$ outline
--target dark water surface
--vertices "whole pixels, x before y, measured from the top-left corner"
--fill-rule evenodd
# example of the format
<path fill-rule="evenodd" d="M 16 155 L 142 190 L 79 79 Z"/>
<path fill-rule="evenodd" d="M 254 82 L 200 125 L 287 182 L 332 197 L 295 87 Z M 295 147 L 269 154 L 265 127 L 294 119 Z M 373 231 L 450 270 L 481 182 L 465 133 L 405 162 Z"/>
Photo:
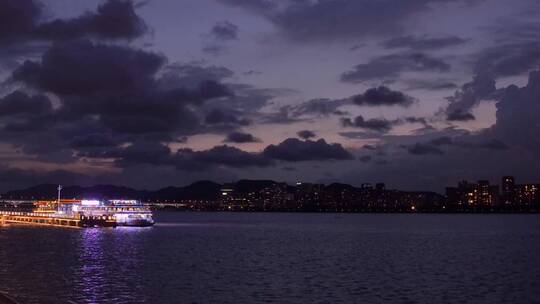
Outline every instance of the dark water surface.
<path fill-rule="evenodd" d="M 0 228 L 0 289 L 18 298 L 23 303 L 347 303 L 540 303 L 540 215 L 471 215 L 370 214 L 195 213 L 163 212 L 155 214 L 158 224 L 152 228 L 76 229 L 12 225 Z"/>

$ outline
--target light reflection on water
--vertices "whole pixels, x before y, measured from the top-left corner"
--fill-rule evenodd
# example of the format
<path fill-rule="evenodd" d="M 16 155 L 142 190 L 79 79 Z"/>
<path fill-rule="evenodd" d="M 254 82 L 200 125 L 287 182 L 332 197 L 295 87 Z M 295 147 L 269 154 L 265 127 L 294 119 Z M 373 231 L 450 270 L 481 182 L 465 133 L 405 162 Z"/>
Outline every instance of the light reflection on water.
<path fill-rule="evenodd" d="M 104 254 L 104 249 L 102 244 L 103 240 L 103 235 L 106 231 L 99 229 L 86 229 L 81 231 L 81 241 L 79 245 L 78 252 L 79 262 L 81 266 L 75 273 L 75 277 L 79 279 L 76 282 L 77 289 L 80 290 L 80 298 L 89 303 L 97 303 L 98 299 L 98 295 L 104 294 L 103 288 L 106 284 L 106 274 Z"/>
<path fill-rule="evenodd" d="M 157 213 L 157 226 L 149 228 L 70 229 L 14 225 L 0 228 L 0 289 L 16 296 L 24 303 L 244 303 L 264 302 L 289 303 L 468 303 L 532 303 L 540 298 L 540 215 L 373 215 L 206 213 Z"/>
<path fill-rule="evenodd" d="M 143 234 L 153 228 L 136 228 L 121 227 L 114 229 L 80 229 L 80 241 L 77 251 L 79 267 L 74 271 L 75 285 L 78 292 L 74 294 L 77 303 L 127 303 L 144 302 L 146 296 L 136 291 L 141 289 L 140 267 L 143 257 L 138 243 Z"/>

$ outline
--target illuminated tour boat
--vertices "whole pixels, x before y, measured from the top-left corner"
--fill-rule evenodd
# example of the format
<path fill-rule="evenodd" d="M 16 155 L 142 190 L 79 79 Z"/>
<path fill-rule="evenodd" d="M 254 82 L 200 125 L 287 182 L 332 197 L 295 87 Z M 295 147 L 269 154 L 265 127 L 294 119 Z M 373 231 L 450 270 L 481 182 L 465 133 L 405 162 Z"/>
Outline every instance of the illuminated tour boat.
<path fill-rule="evenodd" d="M 0 202 L 0 224 L 9 223 L 24 223 L 42 225 L 64 226 L 69 227 L 115 227 L 120 226 L 143 227 L 152 226 L 154 222 L 150 208 L 144 205 L 140 201 L 134 200 L 80 200 L 60 199 L 61 186 L 58 190 L 59 195 L 57 200 L 47 201 L 8 201 Z"/>

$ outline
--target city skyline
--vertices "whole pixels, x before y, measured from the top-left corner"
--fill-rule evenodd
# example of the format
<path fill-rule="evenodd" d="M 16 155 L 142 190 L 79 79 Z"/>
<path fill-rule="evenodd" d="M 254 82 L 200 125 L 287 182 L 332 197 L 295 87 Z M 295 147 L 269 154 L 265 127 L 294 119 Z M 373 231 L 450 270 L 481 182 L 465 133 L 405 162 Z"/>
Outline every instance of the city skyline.
<path fill-rule="evenodd" d="M 364 183 L 358 187 L 337 183 L 329 184 L 297 183 L 293 185 L 269 180 L 244 180 L 228 183 L 220 184 L 209 181 L 199 181 L 184 187 L 168 187 L 153 191 L 139 190 L 108 185 L 100 185 L 88 187 L 72 186 L 64 187 L 65 194 L 56 196 L 57 185 L 40 185 L 26 189 L 7 192 L 0 196 L 0 206 L 9 211 L 20 212 L 37 205 L 46 208 L 61 208 L 56 206 L 70 206 L 74 203 L 127 202 L 134 204 L 142 201 L 146 206 L 159 210 L 206 211 L 273 212 L 292 212 L 395 213 L 534 213 L 540 212 L 540 183 L 517 183 L 513 176 L 503 176 L 499 187 L 486 180 L 475 182 L 461 181 L 455 186 L 447 186 L 444 194 L 426 191 L 407 191 L 387 188 L 384 183 Z"/>
<path fill-rule="evenodd" d="M 315 183 L 298 180 L 292 183 L 285 181 L 266 179 L 256 180 L 258 179 L 242 179 L 220 183 L 212 180 L 200 180 L 182 185 L 164 185 L 156 190 L 140 188 L 141 189 L 126 187 L 121 185 L 107 184 L 84 185 L 70 184 L 59 185 L 48 183 L 34 185 L 24 188 L 10 189 L 0 194 L 0 200 L 6 193 L 12 193 L 23 192 L 30 189 L 34 189 L 42 187 L 54 189 L 55 196 L 59 188 L 89 188 L 110 187 L 114 189 L 123 189 L 119 192 L 133 191 L 148 192 L 158 192 L 164 189 L 179 188 L 188 188 L 193 185 L 209 183 L 224 187 L 238 183 L 269 183 L 280 184 L 290 186 L 313 185 L 327 186 L 339 184 L 350 187 L 359 188 L 363 188 L 367 187 L 374 188 L 380 187 L 391 190 L 415 192 L 430 192 L 448 196 L 449 189 L 456 189 L 461 187 L 466 189 L 485 186 L 492 187 L 489 191 L 493 191 L 502 198 L 506 195 L 510 195 L 514 188 L 533 186 L 533 190 L 540 193 L 540 189 L 537 189 L 536 186 L 540 187 L 540 181 L 524 181 L 511 175 L 506 175 L 499 178 L 498 182 L 492 183 L 492 181 L 484 179 L 476 180 L 471 180 L 463 179 L 459 180 L 453 185 L 445 185 L 442 191 L 434 191 L 423 189 L 406 190 L 394 187 L 388 187 L 384 181 L 365 181 L 359 184 L 351 184 L 335 182 L 331 183 Z M 45 194 L 40 198 L 45 198 L 51 194 Z M 120 194 L 120 198 L 126 195 Z"/>
<path fill-rule="evenodd" d="M 407 190 L 423 189 L 442 193 L 445 187 L 462 179 L 494 181 L 510 172 L 524 180 L 540 180 L 540 143 L 538 139 L 540 108 L 540 44 L 539 27 L 540 6 L 537 1 L 469 0 L 357 1 L 189 0 L 137 1 L 119 0 L 81 1 L 0 0 L 0 137 L 0 192 L 45 183 L 76 184 L 112 184 L 150 190 L 169 185 L 185 185 L 198 180 L 213 180 L 221 183 L 241 179 L 263 179 L 360 185 L 365 181 L 384 181 L 389 187 Z"/>

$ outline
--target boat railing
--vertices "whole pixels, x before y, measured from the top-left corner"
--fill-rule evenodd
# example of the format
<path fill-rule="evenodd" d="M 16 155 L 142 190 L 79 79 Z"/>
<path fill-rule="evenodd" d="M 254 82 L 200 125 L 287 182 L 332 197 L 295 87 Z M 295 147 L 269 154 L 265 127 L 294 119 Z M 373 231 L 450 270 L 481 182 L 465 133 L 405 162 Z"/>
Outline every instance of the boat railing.
<path fill-rule="evenodd" d="M 46 212 L 35 212 L 29 211 L 31 212 L 11 211 L 0 211 L 1 216 L 2 215 L 18 216 L 39 217 L 60 218 L 78 219 L 78 215 L 76 214 L 68 214 L 70 213 L 61 214 Z"/>

